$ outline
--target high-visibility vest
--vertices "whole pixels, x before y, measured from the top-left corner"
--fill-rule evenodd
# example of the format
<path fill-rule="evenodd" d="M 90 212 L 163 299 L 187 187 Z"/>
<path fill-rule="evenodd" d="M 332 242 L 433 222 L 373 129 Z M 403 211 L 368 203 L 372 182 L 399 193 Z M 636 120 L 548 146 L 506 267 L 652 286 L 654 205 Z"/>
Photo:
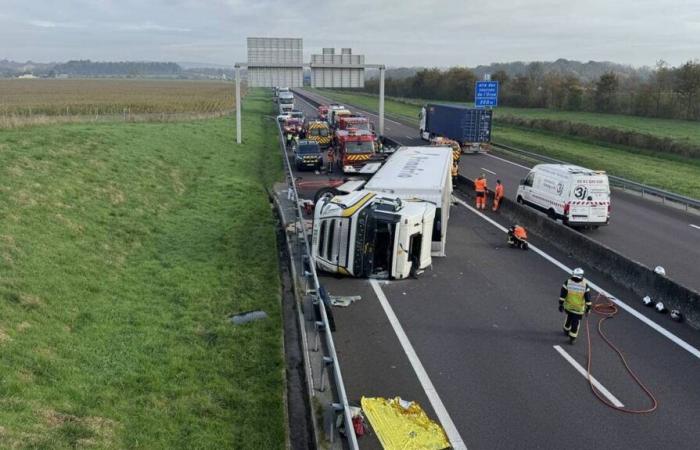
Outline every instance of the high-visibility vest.
<path fill-rule="evenodd" d="M 486 179 L 480 178 L 475 181 L 475 188 L 476 192 L 485 192 L 486 190 L 487 184 Z"/>
<path fill-rule="evenodd" d="M 525 228 L 521 226 L 515 226 L 514 232 L 514 236 L 520 239 L 527 239 L 527 234 Z"/>
<path fill-rule="evenodd" d="M 502 184 L 500 184 L 496 186 L 495 191 L 495 197 L 499 199 L 504 197 L 504 189 Z"/>
<path fill-rule="evenodd" d="M 568 279 L 566 283 L 567 295 L 564 302 L 564 307 L 567 311 L 579 314 L 583 314 L 585 311 L 585 295 L 587 288 L 587 284 L 585 280 L 578 282 L 572 279 Z"/>

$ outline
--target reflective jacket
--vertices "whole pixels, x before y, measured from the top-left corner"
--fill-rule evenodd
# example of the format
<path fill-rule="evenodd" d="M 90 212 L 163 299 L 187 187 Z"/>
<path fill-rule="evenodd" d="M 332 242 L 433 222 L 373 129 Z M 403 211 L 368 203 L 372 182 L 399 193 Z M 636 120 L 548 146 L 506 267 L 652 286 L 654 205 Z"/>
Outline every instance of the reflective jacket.
<path fill-rule="evenodd" d="M 474 182 L 475 184 L 475 191 L 478 192 L 485 192 L 487 187 L 487 182 L 485 178 L 479 178 Z"/>
<path fill-rule="evenodd" d="M 495 189 L 495 198 L 500 199 L 504 197 L 504 189 L 502 184 L 498 184 Z"/>
<path fill-rule="evenodd" d="M 590 290 L 585 279 L 579 281 L 569 278 L 562 287 L 560 295 L 560 303 L 563 303 L 564 309 L 569 312 L 577 314 L 583 314 L 591 306 L 590 295 Z"/>
<path fill-rule="evenodd" d="M 527 233 L 524 227 L 520 226 L 515 226 L 513 234 L 514 234 L 514 236 L 520 239 L 525 240 L 527 239 Z"/>

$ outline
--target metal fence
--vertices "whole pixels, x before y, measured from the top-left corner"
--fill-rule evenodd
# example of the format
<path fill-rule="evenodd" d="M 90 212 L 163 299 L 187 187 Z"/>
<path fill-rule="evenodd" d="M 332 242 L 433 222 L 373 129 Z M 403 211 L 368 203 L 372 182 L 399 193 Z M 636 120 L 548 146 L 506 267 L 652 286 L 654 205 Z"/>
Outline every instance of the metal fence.
<path fill-rule="evenodd" d="M 696 209 L 700 209 L 700 200 L 688 197 L 623 178 L 610 175 L 608 177 L 611 185 L 619 187 L 625 190 L 629 190 L 641 193 L 642 196 L 648 195 L 653 197 L 660 198 L 662 202 L 670 201 L 682 205 L 687 210 L 691 207 Z M 561 164 L 570 164 L 569 162 L 563 161 L 525 150 L 494 142 L 493 146 L 543 162 Z"/>
<path fill-rule="evenodd" d="M 299 269 L 296 274 L 298 285 L 306 287 L 305 292 L 312 296 L 313 305 L 320 311 L 321 321 L 314 323 L 317 340 L 322 333 L 325 338 L 325 354 L 321 359 L 321 383 L 320 390 L 324 391 L 324 373 L 331 369 L 335 386 L 338 397 L 338 401 L 329 405 L 333 410 L 343 414 L 347 444 L 351 450 L 359 449 L 352 422 L 352 416 L 331 331 L 331 327 L 324 303 L 320 296 L 320 283 L 312 257 L 299 196 L 293 171 L 287 155 L 281 127 L 278 121 L 277 125 L 279 136 L 280 148 L 283 156 L 288 182 L 289 195 L 288 199 L 294 203 L 295 220 L 294 225 L 294 236 L 296 247 L 296 255 L 289 255 L 293 258 L 298 257 Z M 332 442 L 335 433 L 334 426 L 335 420 L 332 420 L 330 434 Z M 313 376 L 311 382 L 311 389 L 315 389 Z M 309 345 L 305 342 L 305 351 Z M 307 366 L 307 370 L 311 370 L 311 366 Z M 320 348 L 317 344 L 316 349 Z"/>

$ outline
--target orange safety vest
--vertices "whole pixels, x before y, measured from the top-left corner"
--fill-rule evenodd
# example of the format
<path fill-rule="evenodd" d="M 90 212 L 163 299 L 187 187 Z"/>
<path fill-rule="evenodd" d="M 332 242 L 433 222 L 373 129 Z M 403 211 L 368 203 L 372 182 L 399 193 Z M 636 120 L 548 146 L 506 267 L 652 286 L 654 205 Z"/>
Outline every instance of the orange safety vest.
<path fill-rule="evenodd" d="M 485 192 L 487 187 L 487 183 L 486 179 L 482 178 L 480 178 L 475 181 L 475 188 L 476 192 Z"/>
<path fill-rule="evenodd" d="M 527 239 L 527 233 L 524 227 L 520 226 L 516 226 L 514 230 L 514 236 L 518 238 L 519 239 Z"/>
<path fill-rule="evenodd" d="M 502 184 L 500 184 L 496 186 L 495 191 L 495 197 L 498 199 L 500 199 L 504 197 L 504 189 Z"/>

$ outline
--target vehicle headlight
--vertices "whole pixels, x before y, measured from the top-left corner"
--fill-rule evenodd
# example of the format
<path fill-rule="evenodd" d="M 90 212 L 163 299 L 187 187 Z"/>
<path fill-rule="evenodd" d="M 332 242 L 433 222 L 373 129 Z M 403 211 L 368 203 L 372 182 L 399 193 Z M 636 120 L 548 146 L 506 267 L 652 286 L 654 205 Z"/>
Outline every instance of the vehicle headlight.
<path fill-rule="evenodd" d="M 344 166 L 343 169 L 344 171 L 349 172 L 354 171 L 354 168 L 351 166 Z"/>

